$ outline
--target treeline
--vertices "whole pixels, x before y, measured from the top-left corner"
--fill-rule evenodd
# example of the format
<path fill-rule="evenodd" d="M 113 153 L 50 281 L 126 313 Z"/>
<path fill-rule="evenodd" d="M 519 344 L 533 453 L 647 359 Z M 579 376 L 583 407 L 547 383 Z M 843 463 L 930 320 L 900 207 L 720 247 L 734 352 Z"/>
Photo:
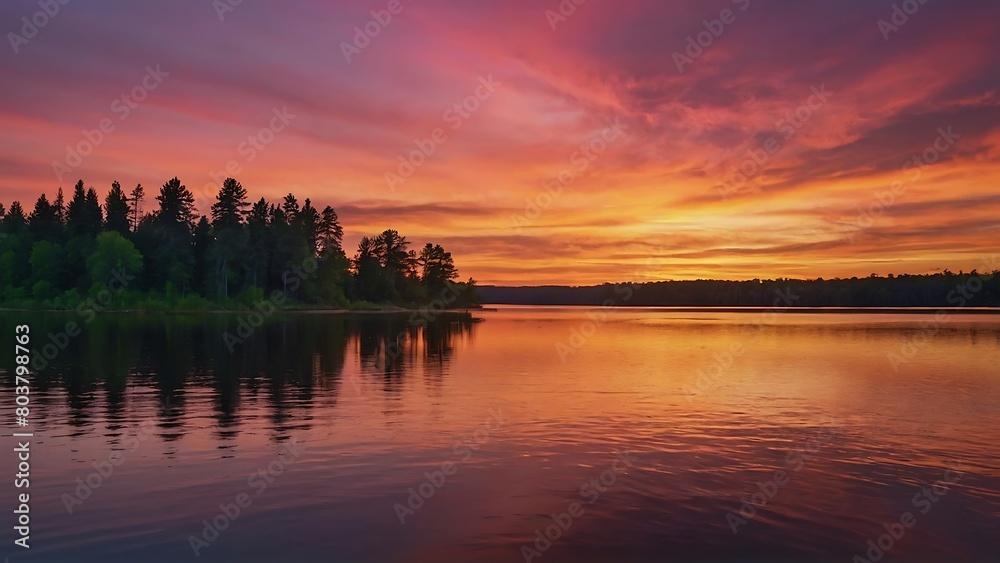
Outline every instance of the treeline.
<path fill-rule="evenodd" d="M 886 277 L 872 276 L 864 278 L 801 280 L 789 279 L 736 281 L 695 280 L 578 287 L 549 286 L 529 287 L 507 287 L 481 286 L 479 291 L 484 303 L 528 305 L 584 305 L 725 307 L 967 307 L 1000 307 L 1000 277 L 999 272 L 980 273 L 976 271 L 953 273 L 946 270 L 942 273 L 930 275 L 890 275 Z"/>
<path fill-rule="evenodd" d="M 194 207 L 194 195 L 175 177 L 164 184 L 145 213 L 146 192 L 140 183 L 127 194 L 115 181 L 101 204 L 97 191 L 79 181 L 67 203 L 61 187 L 52 202 L 42 193 L 29 213 L 16 200 L 7 208 L 0 202 L 0 303 L 6 306 L 74 308 L 86 297 L 101 296 L 106 308 L 239 308 L 252 306 L 279 291 L 290 302 L 328 307 L 363 307 L 375 304 L 420 305 L 437 300 L 455 308 L 478 305 L 474 280 L 456 283 L 458 272 L 450 252 L 430 242 L 416 252 L 405 237 L 392 229 L 362 240 L 354 257 L 348 257 L 342 246 L 344 230 L 333 207 L 314 208 L 309 198 L 302 203 L 291 193 L 275 204 L 262 198 L 251 204 L 242 185 L 231 177 L 222 184 L 209 215 L 198 217 Z"/>

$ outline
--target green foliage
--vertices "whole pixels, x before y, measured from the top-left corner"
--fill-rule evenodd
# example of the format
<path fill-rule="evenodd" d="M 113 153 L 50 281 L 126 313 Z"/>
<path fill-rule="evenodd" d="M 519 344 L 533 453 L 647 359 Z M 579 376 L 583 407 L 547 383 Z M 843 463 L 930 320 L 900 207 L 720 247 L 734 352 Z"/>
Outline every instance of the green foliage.
<path fill-rule="evenodd" d="M 160 204 L 151 222 L 153 239 L 155 246 L 151 255 L 145 255 L 149 258 L 153 279 L 177 288 L 183 294 L 190 288 L 191 284 L 201 282 L 196 277 L 196 261 L 195 250 L 192 244 L 195 226 L 194 195 L 175 177 L 163 185 L 160 193 L 155 199 Z"/>
<path fill-rule="evenodd" d="M 418 262 L 421 274 L 421 279 L 431 292 L 444 288 L 446 282 L 450 282 L 458 277 L 458 272 L 454 264 L 451 253 L 446 251 L 439 245 L 434 245 L 427 243 L 419 255 Z"/>
<path fill-rule="evenodd" d="M 29 231 L 27 222 L 22 208 L 19 202 L 14 201 L 3 217 L 0 242 L 0 281 L 5 286 L 9 285 L 17 287 L 25 288 L 29 280 L 30 270 L 30 257 L 33 237 Z"/>
<path fill-rule="evenodd" d="M 212 302 L 194 293 L 190 293 L 176 300 L 170 310 L 181 312 L 196 312 L 209 311 L 216 308 Z"/>
<path fill-rule="evenodd" d="M 783 308 L 788 307 L 934 307 L 1000 307 L 1000 271 L 981 275 L 976 272 L 954 274 L 946 270 L 940 274 L 809 280 L 785 279 L 739 281 L 707 280 L 673 281 L 576 287 L 553 286 L 506 288 L 481 288 L 481 293 L 490 303 L 507 304 L 600 305 L 610 302 L 622 306 L 741 307 Z"/>
<path fill-rule="evenodd" d="M 143 265 L 143 257 L 133 244 L 117 232 L 109 231 L 99 235 L 96 240 L 96 248 L 87 260 L 87 266 L 90 277 L 94 284 L 106 285 L 115 280 L 120 280 L 127 276 L 134 276 L 141 272 Z"/>
<path fill-rule="evenodd" d="M 342 251 L 338 252 L 331 250 L 319 265 L 315 276 L 310 277 L 306 282 L 306 293 L 310 300 L 330 307 L 345 308 L 350 305 L 346 290 L 349 285 L 350 278 L 349 269 L 350 263 Z"/>
<path fill-rule="evenodd" d="M 0 253 L 0 288 L 13 285 L 16 280 L 15 272 L 16 258 L 13 250 L 6 250 Z"/>
<path fill-rule="evenodd" d="M 46 240 L 41 240 L 33 245 L 30 260 L 32 274 L 31 278 L 36 284 L 42 281 L 48 282 L 50 288 L 62 279 L 65 261 L 65 256 L 62 248 Z"/>
<path fill-rule="evenodd" d="M 263 289 L 256 287 L 249 287 L 242 292 L 237 298 L 237 302 L 246 308 L 250 308 L 255 304 L 264 301 L 265 297 Z"/>
<path fill-rule="evenodd" d="M 35 300 L 44 301 L 49 299 L 54 296 L 55 289 L 50 281 L 43 280 L 35 283 L 32 288 L 32 296 Z"/>
<path fill-rule="evenodd" d="M 227 178 L 217 196 L 217 201 L 212 207 L 212 219 L 211 228 L 214 238 L 207 248 L 208 258 L 213 267 L 209 277 L 211 292 L 216 298 L 229 299 L 231 286 L 237 282 L 240 273 L 236 266 L 247 251 L 249 234 L 245 226 L 245 219 L 249 205 L 246 191 L 239 182 L 232 178 Z"/>
<path fill-rule="evenodd" d="M 76 289 L 71 289 L 58 296 L 54 301 L 54 307 L 57 309 L 72 309 L 78 306 L 82 302 L 82 297 Z"/>
<path fill-rule="evenodd" d="M 283 293 L 285 307 L 379 308 L 385 304 L 416 306 L 431 300 L 458 275 L 450 254 L 438 245 L 427 244 L 419 256 L 410 249 L 410 241 L 391 228 L 376 236 L 364 238 L 355 259 L 349 259 L 342 248 L 344 230 L 334 209 L 328 205 L 320 211 L 309 198 L 300 203 L 293 193 L 270 205 L 263 197 L 251 206 L 245 189 L 234 178 L 225 179 L 208 216 L 198 217 L 194 207 L 194 195 L 175 177 L 162 185 L 153 210 L 143 213 L 144 190 L 140 184 L 127 195 L 116 180 L 100 205 L 97 191 L 77 181 L 67 205 L 60 188 L 54 203 L 42 194 L 28 217 L 18 201 L 0 209 L 0 306 L 14 306 L 74 309 L 87 297 L 110 301 L 104 308 L 158 311 L 197 311 L 213 309 L 247 309 Z"/>
<path fill-rule="evenodd" d="M 28 294 L 26 290 L 19 286 L 5 285 L 3 292 L 3 297 L 5 302 L 12 306 L 16 307 L 24 304 L 24 301 Z"/>
<path fill-rule="evenodd" d="M 378 255 L 377 241 L 369 237 L 363 237 L 359 243 L 358 250 L 354 260 L 356 282 L 355 287 L 355 295 L 357 299 L 375 302 L 382 302 L 390 300 L 395 292 L 391 280 Z"/>

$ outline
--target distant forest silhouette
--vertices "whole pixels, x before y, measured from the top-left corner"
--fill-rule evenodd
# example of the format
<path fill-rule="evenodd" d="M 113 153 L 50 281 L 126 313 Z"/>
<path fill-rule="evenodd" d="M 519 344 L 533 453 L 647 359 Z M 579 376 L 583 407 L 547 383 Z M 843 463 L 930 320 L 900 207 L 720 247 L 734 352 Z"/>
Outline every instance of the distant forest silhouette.
<path fill-rule="evenodd" d="M 364 307 L 377 304 L 411 306 L 435 302 L 447 307 L 465 307 L 478 305 L 474 280 L 456 283 L 458 272 L 450 252 L 429 242 L 418 251 L 410 250 L 410 241 L 393 229 L 362 239 L 353 258 L 349 258 L 342 247 L 344 232 L 336 212 L 330 205 L 319 211 L 307 197 L 301 205 L 292 193 L 272 204 L 262 198 L 251 204 L 241 183 L 229 177 L 221 186 L 209 216 L 196 216 L 193 194 L 176 177 L 165 183 L 150 204 L 151 212 L 143 212 L 146 195 L 141 183 L 127 195 L 116 181 L 101 204 L 96 190 L 79 181 L 67 203 L 60 187 L 53 203 L 43 193 L 28 214 L 17 200 L 7 208 L 0 204 L 0 303 L 8 307 L 75 308 L 85 299 L 103 295 L 106 308 L 178 309 L 241 308 L 278 296 L 282 302 L 330 307 Z"/>
<path fill-rule="evenodd" d="M 927 275 L 890 275 L 886 277 L 873 276 L 862 278 L 798 280 L 790 279 L 735 281 L 701 280 L 597 285 L 581 287 L 552 286 L 518 287 L 481 286 L 477 290 L 485 303 L 528 305 L 654 306 L 729 307 L 935 307 L 1000 307 L 1000 272 L 980 273 L 976 271 L 954 273 L 946 270 L 942 273 Z"/>

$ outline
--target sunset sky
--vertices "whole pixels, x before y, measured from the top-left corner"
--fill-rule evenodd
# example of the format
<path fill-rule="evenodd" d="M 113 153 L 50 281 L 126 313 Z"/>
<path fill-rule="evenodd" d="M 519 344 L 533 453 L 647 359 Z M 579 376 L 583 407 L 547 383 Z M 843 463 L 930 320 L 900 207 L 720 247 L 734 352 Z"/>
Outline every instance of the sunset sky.
<path fill-rule="evenodd" d="M 231 164 L 252 198 L 275 200 L 289 192 L 339 210 L 351 256 L 360 237 L 395 227 L 416 246 L 432 240 L 452 252 L 463 277 L 505 285 L 700 278 L 828 277 L 983 268 L 1000 239 L 1000 3 L 988 1 L 901 2 L 862 0 L 803 2 L 768 0 L 661 1 L 591 0 L 580 3 L 549 1 L 499 0 L 476 2 L 401 0 L 389 24 L 369 23 L 391 0 L 286 3 L 237 0 L 129 1 L 70 1 L 32 35 L 22 19 L 40 11 L 38 1 L 6 0 L 0 7 L 4 30 L 0 202 L 19 200 L 29 211 L 39 194 L 71 189 L 77 178 L 105 193 L 113 180 L 146 186 L 148 210 L 161 184 L 176 175 L 195 193 L 204 212 Z M 434 148 L 404 181 L 387 181 L 387 173 L 401 174 L 400 161 L 419 146 Z M 67 147 L 87 147 L 104 120 L 108 130 L 80 162 L 67 157 Z M 273 125 L 282 130 L 265 132 L 257 149 L 246 140 Z M 733 187 L 740 167 L 752 171 L 745 185 Z M 121 98 L 134 92 L 145 99 L 131 107 Z M 377 36 L 355 37 L 367 25 Z"/>

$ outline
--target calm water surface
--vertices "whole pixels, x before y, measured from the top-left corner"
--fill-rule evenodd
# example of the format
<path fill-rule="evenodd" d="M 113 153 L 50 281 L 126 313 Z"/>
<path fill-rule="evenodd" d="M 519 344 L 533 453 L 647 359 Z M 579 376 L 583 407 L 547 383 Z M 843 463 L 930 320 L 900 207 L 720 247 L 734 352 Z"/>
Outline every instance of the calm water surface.
<path fill-rule="evenodd" d="M 523 561 L 850 561 L 883 542 L 886 560 L 997 561 L 1000 530 L 1000 316 L 953 315 L 935 327 L 932 315 L 701 313 L 664 310 L 506 307 L 468 317 L 450 316 L 416 329 L 405 316 L 292 315 L 276 317 L 230 351 L 222 334 L 238 330 L 236 316 L 104 316 L 95 320 L 37 375 L 32 388 L 31 550 L 13 549 L 9 515 L 3 553 L 13 562 L 104 562 Z M 74 316 L 2 313 L 0 334 L 12 341 L 14 324 L 31 323 L 36 345 Z M 3 383 L 12 387 L 10 346 L 3 346 Z M 219 509 L 239 499 L 246 504 L 233 520 Z M 10 482 L 2 490 L 5 512 L 15 506 Z M 4 420 L 13 420 L 12 394 L 4 393 Z M 1 461 L 9 476 L 17 472 L 10 452 Z M 204 540 L 196 558 L 190 538 Z M 214 519 L 224 530 L 205 530 Z"/>

